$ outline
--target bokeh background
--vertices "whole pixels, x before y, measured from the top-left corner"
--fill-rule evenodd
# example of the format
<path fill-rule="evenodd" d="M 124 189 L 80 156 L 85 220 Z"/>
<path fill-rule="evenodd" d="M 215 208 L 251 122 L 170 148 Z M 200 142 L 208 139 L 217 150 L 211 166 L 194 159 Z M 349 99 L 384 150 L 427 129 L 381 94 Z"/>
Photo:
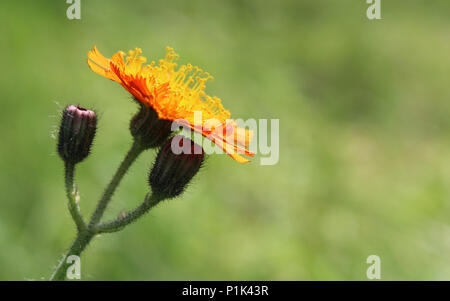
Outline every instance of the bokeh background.
<path fill-rule="evenodd" d="M 368 21 L 365 13 L 368 6 L 363 0 L 221 1 L 81 1 L 81 20 L 67 20 L 65 1 L 0 1 L 1 70 L 0 77 L 0 280 L 39 280 L 48 278 L 61 255 L 75 237 L 74 226 L 67 210 L 63 184 L 63 165 L 55 151 L 55 134 L 61 109 L 68 104 L 79 104 L 99 111 L 99 129 L 92 155 L 79 166 L 77 177 L 83 213 L 90 215 L 100 195 L 130 144 L 128 123 L 136 109 L 124 88 L 91 72 L 85 61 L 87 51 L 95 44 L 107 57 L 118 51 L 141 47 L 149 60 L 163 58 L 167 44 L 181 54 L 181 63 L 193 62 L 213 74 L 216 80 L 207 87 L 207 93 L 219 96 L 235 118 L 276 118 L 280 120 L 280 160 L 275 166 L 260 166 L 258 156 L 249 165 L 241 165 L 224 155 L 210 156 L 206 166 L 181 198 L 163 203 L 143 219 L 121 232 L 96 238 L 82 257 L 82 276 L 84 280 L 366 280 L 367 257 L 372 254 L 380 256 L 382 280 L 450 280 L 450 77 L 450 1 L 444 0 L 382 1 L 382 20 Z M 140 203 L 147 191 L 147 174 L 155 153 L 150 150 L 140 158 L 123 181 L 106 214 L 109 218 Z"/>

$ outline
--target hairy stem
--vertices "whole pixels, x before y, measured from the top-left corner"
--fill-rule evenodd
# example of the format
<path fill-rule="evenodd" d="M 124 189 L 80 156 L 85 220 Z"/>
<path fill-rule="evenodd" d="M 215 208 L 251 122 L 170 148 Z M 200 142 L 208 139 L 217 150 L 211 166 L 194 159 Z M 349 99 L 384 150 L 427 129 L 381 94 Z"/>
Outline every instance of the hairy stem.
<path fill-rule="evenodd" d="M 86 228 L 86 224 L 81 213 L 77 197 L 77 191 L 74 182 L 75 165 L 70 163 L 65 163 L 65 185 L 66 193 L 68 200 L 68 207 L 72 217 L 76 225 L 78 232 L 83 232 Z"/>
<path fill-rule="evenodd" d="M 54 281 L 61 281 L 66 279 L 67 268 L 72 264 L 67 262 L 68 257 L 72 255 L 80 256 L 83 251 L 87 246 L 93 237 L 94 233 L 93 233 L 86 230 L 82 232 L 79 232 L 77 236 L 67 253 L 63 255 L 63 258 L 62 258 L 53 274 L 51 276 L 49 280 Z"/>
<path fill-rule="evenodd" d="M 132 211 L 120 217 L 113 221 L 107 222 L 99 225 L 94 229 L 98 233 L 107 233 L 116 232 L 122 230 L 126 226 L 134 222 L 145 214 L 163 199 L 153 194 L 147 194 L 143 203 Z"/>
<path fill-rule="evenodd" d="M 51 276 L 49 280 L 65 280 L 67 269 L 70 265 L 67 261 L 67 258 L 71 255 L 80 256 L 83 251 L 92 239 L 96 232 L 95 228 L 101 219 L 107 206 L 119 184 L 129 168 L 139 155 L 145 150 L 138 142 L 134 141 L 132 146 L 105 190 L 95 210 L 87 227 L 81 215 L 76 199 L 76 191 L 74 188 L 73 178 L 75 166 L 71 164 L 66 164 L 66 192 L 69 199 L 69 209 L 77 225 L 78 233 L 73 243 L 58 265 L 55 271 Z"/>
<path fill-rule="evenodd" d="M 111 181 L 105 190 L 103 195 L 98 204 L 92 216 L 89 224 L 88 229 L 94 229 L 96 225 L 101 219 L 107 206 L 119 184 L 125 174 L 129 168 L 136 159 L 144 150 L 139 143 L 135 140 L 131 148 L 124 159 L 113 177 Z"/>

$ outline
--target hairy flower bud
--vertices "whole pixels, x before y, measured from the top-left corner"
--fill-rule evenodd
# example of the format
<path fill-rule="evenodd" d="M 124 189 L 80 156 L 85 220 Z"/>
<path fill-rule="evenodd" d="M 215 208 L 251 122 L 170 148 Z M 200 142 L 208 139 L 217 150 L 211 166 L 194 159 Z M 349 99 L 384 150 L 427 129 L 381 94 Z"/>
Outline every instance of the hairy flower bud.
<path fill-rule="evenodd" d="M 184 190 L 186 186 L 199 170 L 202 165 L 204 158 L 204 152 L 202 147 L 196 144 L 191 139 L 178 135 L 171 138 L 160 150 L 158 154 L 154 165 L 150 173 L 149 182 L 153 193 L 163 198 L 173 198 L 181 194 Z"/>
<path fill-rule="evenodd" d="M 86 158 L 89 154 L 96 131 L 97 118 L 95 112 L 90 110 L 85 109 L 79 106 L 71 105 L 63 110 L 59 133 L 57 150 L 60 156 L 65 162 L 73 164 L 79 163 Z"/>
<path fill-rule="evenodd" d="M 171 122 L 163 119 L 159 119 L 157 114 L 152 107 L 145 105 L 141 105 L 141 109 L 132 119 L 130 123 L 130 131 L 133 137 L 140 143 L 142 147 L 147 148 L 152 148 L 160 146 L 165 142 L 171 133 Z"/>

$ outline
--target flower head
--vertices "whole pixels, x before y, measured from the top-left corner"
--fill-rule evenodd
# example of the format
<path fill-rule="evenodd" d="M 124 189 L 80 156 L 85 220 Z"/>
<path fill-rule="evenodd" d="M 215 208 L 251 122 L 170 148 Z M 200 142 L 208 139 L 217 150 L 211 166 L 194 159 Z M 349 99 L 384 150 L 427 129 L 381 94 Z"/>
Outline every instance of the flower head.
<path fill-rule="evenodd" d="M 80 107 L 81 106 L 69 105 L 63 111 L 60 125 L 57 149 L 60 156 L 64 161 L 73 164 L 79 163 L 89 155 L 96 131 L 97 123 L 96 112 Z"/>
<path fill-rule="evenodd" d="M 176 60 L 180 57 L 168 46 L 165 58 L 160 60 L 157 65 L 154 61 L 144 66 L 147 60 L 142 54 L 141 48 L 130 50 L 127 55 L 121 51 L 114 54 L 111 59 L 105 58 L 95 46 L 92 50 L 88 52 L 88 64 L 93 71 L 120 84 L 127 90 L 143 105 L 152 107 L 158 113 L 158 118 L 177 122 L 201 134 L 215 143 L 234 159 L 241 163 L 250 161 L 239 154 L 251 156 L 255 155 L 247 149 L 253 134 L 250 130 L 239 128 L 235 122 L 230 119 L 230 112 L 223 107 L 219 98 L 205 94 L 206 81 L 213 79 L 211 75 L 196 66 L 190 64 L 178 66 Z M 202 112 L 202 119 L 199 123 L 194 117 L 195 112 Z"/>
<path fill-rule="evenodd" d="M 168 140 L 164 146 L 160 150 L 158 154 L 149 176 L 149 182 L 153 193 L 165 199 L 173 198 L 181 194 L 185 189 L 188 184 L 197 173 L 201 167 L 204 160 L 204 152 L 201 146 L 197 145 L 191 140 L 181 135 L 177 135 Z M 181 148 L 188 150 L 185 152 L 174 153 L 174 148 Z"/>

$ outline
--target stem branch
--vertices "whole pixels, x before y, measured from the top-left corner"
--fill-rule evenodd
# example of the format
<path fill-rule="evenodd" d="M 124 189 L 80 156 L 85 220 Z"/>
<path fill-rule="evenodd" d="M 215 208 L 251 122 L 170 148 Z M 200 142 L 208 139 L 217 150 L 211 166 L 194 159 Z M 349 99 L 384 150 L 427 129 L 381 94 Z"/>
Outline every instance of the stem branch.
<path fill-rule="evenodd" d="M 129 168 L 136 159 L 145 149 L 135 140 L 132 146 L 108 185 L 103 194 L 92 216 L 88 226 L 86 226 L 80 211 L 77 201 L 76 190 L 74 186 L 74 174 L 75 166 L 72 164 L 66 163 L 65 181 L 66 189 L 66 193 L 69 200 L 69 209 L 76 224 L 77 225 L 78 233 L 68 252 L 64 255 L 53 274 L 51 275 L 50 280 L 65 280 L 67 269 L 70 265 L 67 261 L 67 258 L 71 255 L 80 256 L 84 249 L 85 249 L 96 233 L 96 226 L 101 219 L 107 206 L 119 184 Z"/>
<path fill-rule="evenodd" d="M 92 230 L 101 219 L 107 206 L 119 184 L 125 174 L 129 168 L 136 159 L 142 152 L 144 150 L 139 143 L 135 140 L 132 146 L 124 159 L 107 187 L 94 212 L 89 223 L 88 229 Z"/>
<path fill-rule="evenodd" d="M 107 233 L 116 232 L 122 230 L 126 226 L 134 222 L 145 214 L 157 204 L 162 200 L 159 196 L 153 195 L 149 193 L 146 196 L 142 204 L 132 211 L 112 221 L 103 223 L 98 225 L 95 229 L 96 233 Z"/>

